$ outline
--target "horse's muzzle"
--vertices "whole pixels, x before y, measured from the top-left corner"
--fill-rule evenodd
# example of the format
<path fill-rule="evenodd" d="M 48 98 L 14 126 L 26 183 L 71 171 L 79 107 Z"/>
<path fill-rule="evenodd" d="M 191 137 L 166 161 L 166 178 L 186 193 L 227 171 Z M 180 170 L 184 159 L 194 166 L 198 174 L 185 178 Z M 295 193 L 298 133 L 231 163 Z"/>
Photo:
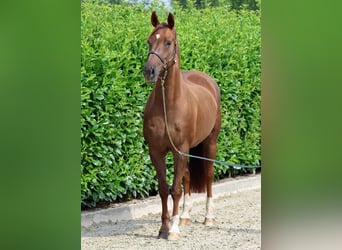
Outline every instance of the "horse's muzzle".
<path fill-rule="evenodd" d="M 149 64 L 146 64 L 144 68 L 144 76 L 146 81 L 149 82 L 156 82 L 158 78 L 160 72 L 158 71 L 161 71 L 157 69 L 153 66 Z"/>

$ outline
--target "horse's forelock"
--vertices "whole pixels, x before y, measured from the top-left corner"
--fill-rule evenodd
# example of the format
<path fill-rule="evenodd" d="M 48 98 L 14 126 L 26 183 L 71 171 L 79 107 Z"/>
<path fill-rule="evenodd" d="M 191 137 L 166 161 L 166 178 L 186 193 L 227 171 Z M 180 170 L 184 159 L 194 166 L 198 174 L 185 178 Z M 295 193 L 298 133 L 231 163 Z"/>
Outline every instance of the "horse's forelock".
<path fill-rule="evenodd" d="M 161 29 L 166 28 L 170 28 L 168 24 L 166 23 L 162 23 L 158 24 L 152 32 L 150 36 L 150 37 L 154 35 L 155 33 Z"/>

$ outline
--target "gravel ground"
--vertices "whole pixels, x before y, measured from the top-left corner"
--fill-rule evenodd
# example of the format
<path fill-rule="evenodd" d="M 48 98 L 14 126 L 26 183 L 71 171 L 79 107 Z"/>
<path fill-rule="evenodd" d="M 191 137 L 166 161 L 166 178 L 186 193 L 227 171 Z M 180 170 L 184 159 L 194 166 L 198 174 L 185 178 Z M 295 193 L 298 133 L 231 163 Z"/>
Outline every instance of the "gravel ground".
<path fill-rule="evenodd" d="M 176 241 L 170 241 L 163 239 L 158 239 L 157 237 L 161 222 L 160 218 L 161 214 L 151 214 L 135 220 L 122 221 L 110 223 L 103 223 L 94 225 L 88 228 L 82 228 L 81 249 L 85 250 L 108 249 L 204 249 L 261 249 L 261 193 L 260 188 L 251 190 L 247 190 L 234 193 L 215 199 L 215 209 L 216 223 L 212 226 L 203 226 L 205 211 L 205 202 L 194 203 L 191 215 L 191 225 L 180 227 L 181 233 L 181 238 Z"/>

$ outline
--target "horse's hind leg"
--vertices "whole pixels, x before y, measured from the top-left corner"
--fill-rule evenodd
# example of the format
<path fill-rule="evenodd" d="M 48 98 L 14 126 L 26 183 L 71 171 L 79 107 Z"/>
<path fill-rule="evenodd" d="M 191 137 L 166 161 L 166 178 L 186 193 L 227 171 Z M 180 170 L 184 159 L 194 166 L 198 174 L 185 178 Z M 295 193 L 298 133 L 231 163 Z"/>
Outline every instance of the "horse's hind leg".
<path fill-rule="evenodd" d="M 183 179 L 184 193 L 183 211 L 181 216 L 180 217 L 180 225 L 186 225 L 190 224 L 190 214 L 192 206 L 190 198 L 190 173 L 187 165 Z"/>
<path fill-rule="evenodd" d="M 204 224 L 207 225 L 212 225 L 215 221 L 214 211 L 214 207 L 212 191 L 212 185 L 214 177 L 214 166 L 213 162 L 206 161 L 207 171 L 207 193 L 206 210 L 206 214 Z M 204 156 L 210 158 L 215 159 L 216 155 L 216 143 L 215 145 L 207 146 L 211 149 L 210 150 L 209 152 L 213 152 L 215 149 L 215 155 L 214 153 L 210 154 L 207 155 L 209 156 Z"/>
<path fill-rule="evenodd" d="M 210 161 L 205 161 L 204 163 L 206 167 L 207 171 L 207 193 L 206 210 L 206 214 L 204 224 L 207 225 L 212 225 L 215 221 L 214 211 L 214 207 L 212 189 L 212 185 L 214 177 L 214 163 Z M 216 159 L 217 140 L 221 124 L 220 116 L 218 116 L 216 124 L 212 132 L 208 138 L 203 142 L 203 156 L 208 158 L 215 159 Z"/>

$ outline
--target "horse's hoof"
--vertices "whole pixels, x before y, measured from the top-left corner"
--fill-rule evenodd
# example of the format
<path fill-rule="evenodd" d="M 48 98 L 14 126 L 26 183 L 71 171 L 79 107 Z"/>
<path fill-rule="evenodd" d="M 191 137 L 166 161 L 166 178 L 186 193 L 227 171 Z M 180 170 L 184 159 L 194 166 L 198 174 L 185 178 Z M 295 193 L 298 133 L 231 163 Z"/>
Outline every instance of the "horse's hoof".
<path fill-rule="evenodd" d="M 168 240 L 178 240 L 180 237 L 180 233 L 174 232 L 170 232 L 168 235 Z"/>
<path fill-rule="evenodd" d="M 215 223 L 215 219 L 213 218 L 205 218 L 204 225 L 209 226 L 211 226 Z"/>
<path fill-rule="evenodd" d="M 189 225 L 190 223 L 190 218 L 180 218 L 180 223 L 179 224 L 180 226 Z"/>
<path fill-rule="evenodd" d="M 168 239 L 168 231 L 159 231 L 158 239 L 162 238 L 163 239 Z"/>

